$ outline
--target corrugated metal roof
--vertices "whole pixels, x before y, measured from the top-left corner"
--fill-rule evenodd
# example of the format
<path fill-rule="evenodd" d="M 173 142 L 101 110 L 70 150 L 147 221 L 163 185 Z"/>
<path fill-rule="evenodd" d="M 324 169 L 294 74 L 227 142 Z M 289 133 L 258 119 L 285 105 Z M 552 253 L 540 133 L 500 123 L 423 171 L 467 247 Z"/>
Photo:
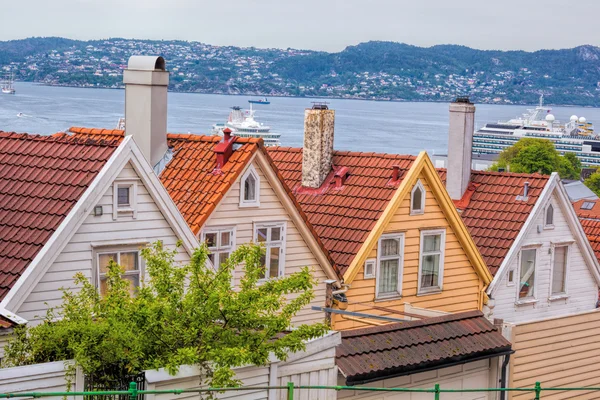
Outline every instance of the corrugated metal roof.
<path fill-rule="evenodd" d="M 502 336 L 501 332 L 488 321 L 479 310 L 414 321 L 410 321 L 342 332 L 342 344 L 336 349 L 336 363 L 346 378 L 347 385 L 359 384 L 391 377 L 410 374 L 434 368 L 441 368 L 478 359 L 497 356 L 511 351 L 511 343 Z"/>

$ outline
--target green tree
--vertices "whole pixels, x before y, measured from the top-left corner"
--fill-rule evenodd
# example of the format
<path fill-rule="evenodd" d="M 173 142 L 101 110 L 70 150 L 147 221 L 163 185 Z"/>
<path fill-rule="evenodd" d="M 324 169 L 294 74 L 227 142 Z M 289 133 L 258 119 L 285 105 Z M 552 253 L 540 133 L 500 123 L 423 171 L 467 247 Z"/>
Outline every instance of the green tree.
<path fill-rule="evenodd" d="M 574 153 L 567 153 L 562 157 L 555 148 L 552 142 L 546 139 L 528 138 L 522 138 L 512 146 L 504 150 L 500 153 L 498 161 L 491 166 L 490 170 L 496 171 L 500 168 L 509 168 L 511 172 L 526 173 L 533 173 L 538 172 L 544 174 L 550 174 L 553 172 L 558 172 L 562 179 L 578 179 L 581 171 L 581 163 Z"/>
<path fill-rule="evenodd" d="M 214 386 L 236 385 L 232 368 L 248 364 L 265 365 L 271 353 L 284 361 L 289 353 L 302 350 L 306 340 L 323 335 L 329 327 L 323 323 L 299 326 L 289 331 L 292 317 L 312 300 L 315 282 L 308 268 L 284 278 L 260 281 L 264 268 L 261 261 L 265 249 L 254 245 L 242 245 L 216 270 L 206 268 L 207 248 L 203 246 L 196 250 L 189 265 L 180 266 L 174 260 L 177 250 L 168 250 L 159 242 L 142 250 L 149 278 L 132 294 L 128 281 L 122 278 L 122 269 L 113 262 L 109 266 L 106 295 L 101 296 L 95 286 L 79 272 L 75 282 L 82 287 L 77 291 L 64 290 L 62 310 L 55 312 L 50 309 L 43 324 L 33 327 L 20 327 L 6 349 L 7 365 L 20 365 L 73 359 L 75 363 L 68 372 L 73 373 L 75 365 L 80 366 L 85 374 L 106 383 L 115 377 L 163 367 L 174 375 L 182 364 L 200 366 L 203 382 Z M 245 273 L 237 289 L 232 288 L 232 272 L 237 265 L 243 265 Z"/>
<path fill-rule="evenodd" d="M 584 180 L 584 184 L 590 189 L 597 195 L 600 196 L 600 172 L 597 171 L 589 176 L 588 178 Z"/>

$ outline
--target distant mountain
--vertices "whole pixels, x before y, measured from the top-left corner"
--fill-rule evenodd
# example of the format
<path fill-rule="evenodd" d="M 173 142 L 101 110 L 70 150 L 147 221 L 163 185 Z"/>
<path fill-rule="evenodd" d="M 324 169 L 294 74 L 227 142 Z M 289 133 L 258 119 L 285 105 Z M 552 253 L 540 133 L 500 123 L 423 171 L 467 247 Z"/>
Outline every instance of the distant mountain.
<path fill-rule="evenodd" d="M 22 40 L 0 42 L 0 69 L 16 72 L 18 79 L 54 84 L 93 87 L 122 87 L 122 71 L 130 55 L 137 54 L 159 54 L 165 56 L 171 75 L 171 89 L 177 91 L 260 95 L 311 96 L 390 100 L 431 101 L 447 101 L 461 95 L 467 95 L 477 102 L 509 104 L 536 103 L 540 94 L 544 94 L 548 103 L 600 106 L 600 48 L 588 45 L 563 50 L 517 51 L 483 51 L 455 45 L 440 45 L 427 48 L 392 42 L 368 42 L 349 47 L 338 53 L 331 53 L 291 49 L 266 49 L 213 46 L 197 42 L 132 40 L 119 38 L 93 41 L 78 41 L 61 38 L 31 38 Z"/>

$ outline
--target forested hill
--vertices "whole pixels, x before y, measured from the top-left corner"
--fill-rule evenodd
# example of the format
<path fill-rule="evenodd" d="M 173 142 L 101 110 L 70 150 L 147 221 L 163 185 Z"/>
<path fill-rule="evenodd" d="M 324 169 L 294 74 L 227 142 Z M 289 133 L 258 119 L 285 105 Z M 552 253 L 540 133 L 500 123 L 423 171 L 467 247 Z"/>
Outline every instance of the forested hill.
<path fill-rule="evenodd" d="M 17 79 L 61 85 L 107 87 L 121 87 L 123 69 L 129 56 L 135 54 L 159 54 L 165 56 L 171 75 L 171 89 L 178 91 L 261 95 L 316 96 L 392 100 L 434 100 L 447 101 L 459 95 L 468 95 L 477 102 L 533 104 L 543 92 L 548 103 L 600 106 L 600 48 L 587 45 L 570 49 L 530 51 L 483 51 L 455 45 L 442 45 L 426 48 L 391 42 L 370 42 L 348 47 L 339 53 L 330 53 L 291 49 L 266 49 L 213 46 L 197 42 L 132 40 L 119 38 L 93 41 L 78 41 L 61 38 L 31 38 L 23 40 L 0 42 L 0 68 L 15 72 Z"/>

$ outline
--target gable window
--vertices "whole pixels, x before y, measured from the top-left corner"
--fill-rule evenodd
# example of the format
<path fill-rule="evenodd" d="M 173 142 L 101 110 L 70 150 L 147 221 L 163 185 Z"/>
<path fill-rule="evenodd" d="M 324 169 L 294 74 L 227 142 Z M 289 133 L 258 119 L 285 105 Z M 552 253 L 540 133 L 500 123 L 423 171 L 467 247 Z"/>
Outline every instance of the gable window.
<path fill-rule="evenodd" d="M 402 274 L 403 266 L 404 238 L 404 234 L 390 234 L 381 236 L 378 245 L 378 256 L 377 287 L 376 297 L 388 297 L 401 295 L 402 291 Z"/>
<path fill-rule="evenodd" d="M 123 279 L 129 281 L 130 290 L 131 294 L 140 285 L 141 271 L 141 260 L 139 251 L 132 249 L 124 249 L 119 251 L 105 251 L 97 253 L 97 286 L 99 289 L 101 295 L 105 295 L 107 291 L 107 275 L 109 270 L 108 267 L 111 260 L 115 262 L 121 267 Z"/>
<path fill-rule="evenodd" d="M 521 250 L 518 292 L 518 300 L 522 300 L 535 299 L 535 287 L 536 265 L 536 260 L 537 250 L 535 249 L 525 249 Z"/>
<path fill-rule="evenodd" d="M 569 246 L 567 245 L 554 246 L 552 269 L 552 277 L 551 296 L 560 296 L 566 294 L 566 283 L 568 260 Z"/>
<path fill-rule="evenodd" d="M 420 180 L 419 180 L 412 189 L 411 194 L 411 202 L 410 211 L 411 215 L 423 214 L 425 205 L 425 191 L 423 186 Z"/>
<path fill-rule="evenodd" d="M 234 248 L 234 244 L 235 232 L 233 227 L 224 227 L 222 228 L 206 228 L 203 232 L 202 241 L 206 243 L 210 252 L 208 256 L 213 265 L 218 268 L 222 264 L 225 262 Z"/>
<path fill-rule="evenodd" d="M 265 253 L 261 259 L 262 264 L 265 269 L 261 277 L 263 279 L 277 278 L 284 275 L 285 236 L 285 223 L 276 223 L 272 224 L 256 224 L 255 229 L 254 242 L 265 246 Z"/>
<path fill-rule="evenodd" d="M 552 204 L 549 204 L 546 209 L 544 225 L 545 228 L 553 228 L 554 226 L 554 208 Z"/>
<path fill-rule="evenodd" d="M 137 215 L 137 188 L 138 186 L 137 181 L 126 181 L 116 180 L 113 185 L 113 219 L 129 216 L 135 218 Z"/>
<path fill-rule="evenodd" d="M 255 207 L 260 205 L 260 179 L 258 174 L 253 165 L 251 165 L 243 175 L 240 182 L 240 207 Z"/>
<path fill-rule="evenodd" d="M 443 272 L 445 241 L 445 230 L 433 230 L 431 231 L 422 231 L 420 241 L 420 264 L 418 281 L 419 287 L 418 293 L 422 293 L 437 292 L 442 290 Z"/>
<path fill-rule="evenodd" d="M 376 261 L 377 260 L 371 259 L 365 261 L 364 268 L 364 278 L 367 279 L 371 279 L 375 277 Z"/>

